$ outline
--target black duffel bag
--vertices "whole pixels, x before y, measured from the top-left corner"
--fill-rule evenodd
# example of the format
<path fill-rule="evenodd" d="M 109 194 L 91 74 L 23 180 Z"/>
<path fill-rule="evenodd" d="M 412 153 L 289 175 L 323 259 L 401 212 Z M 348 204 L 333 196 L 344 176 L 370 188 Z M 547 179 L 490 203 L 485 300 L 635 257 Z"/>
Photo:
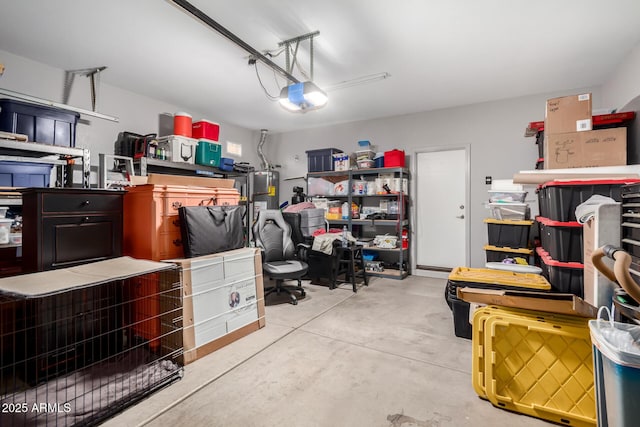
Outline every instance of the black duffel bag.
<path fill-rule="evenodd" d="M 244 206 L 195 206 L 191 207 L 179 207 L 180 225 L 185 258 L 189 258 L 226 251 L 243 247 L 245 242 L 244 235 L 244 225 L 243 220 Z"/>

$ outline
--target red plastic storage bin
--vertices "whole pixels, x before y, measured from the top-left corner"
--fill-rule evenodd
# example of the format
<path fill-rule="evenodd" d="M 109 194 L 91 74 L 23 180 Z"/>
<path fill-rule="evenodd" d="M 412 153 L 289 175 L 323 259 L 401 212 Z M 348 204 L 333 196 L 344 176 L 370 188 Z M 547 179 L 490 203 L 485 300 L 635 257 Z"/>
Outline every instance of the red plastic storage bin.
<path fill-rule="evenodd" d="M 405 167 L 405 154 L 404 150 L 399 150 L 395 149 L 393 150 L 384 152 L 384 167 Z"/>
<path fill-rule="evenodd" d="M 219 141 L 219 136 L 220 124 L 216 123 L 205 120 L 199 120 L 201 121 L 194 122 L 192 126 L 192 138 L 199 139 L 206 139 L 214 141 Z"/>

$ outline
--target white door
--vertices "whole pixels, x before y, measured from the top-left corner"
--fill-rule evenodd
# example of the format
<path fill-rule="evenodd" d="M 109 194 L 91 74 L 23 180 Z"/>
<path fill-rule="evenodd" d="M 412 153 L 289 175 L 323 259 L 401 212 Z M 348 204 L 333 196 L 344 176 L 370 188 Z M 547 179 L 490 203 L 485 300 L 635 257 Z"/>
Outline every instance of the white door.
<path fill-rule="evenodd" d="M 468 253 L 467 235 L 468 213 L 467 180 L 468 169 L 467 148 L 440 151 L 421 152 L 416 154 L 416 231 L 417 243 L 416 250 L 417 268 L 423 270 L 440 270 L 467 265 Z"/>

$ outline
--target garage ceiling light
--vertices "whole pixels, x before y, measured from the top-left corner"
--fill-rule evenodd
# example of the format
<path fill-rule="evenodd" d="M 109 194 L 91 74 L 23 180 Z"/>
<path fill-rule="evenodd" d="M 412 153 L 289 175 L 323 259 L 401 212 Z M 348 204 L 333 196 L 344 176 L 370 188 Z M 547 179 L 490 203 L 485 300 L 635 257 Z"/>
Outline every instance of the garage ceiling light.
<path fill-rule="evenodd" d="M 279 102 L 282 107 L 291 112 L 304 112 L 317 109 L 322 107 L 327 104 L 328 99 L 327 94 L 310 81 L 305 81 L 307 82 L 296 83 L 286 86 L 281 90 Z"/>

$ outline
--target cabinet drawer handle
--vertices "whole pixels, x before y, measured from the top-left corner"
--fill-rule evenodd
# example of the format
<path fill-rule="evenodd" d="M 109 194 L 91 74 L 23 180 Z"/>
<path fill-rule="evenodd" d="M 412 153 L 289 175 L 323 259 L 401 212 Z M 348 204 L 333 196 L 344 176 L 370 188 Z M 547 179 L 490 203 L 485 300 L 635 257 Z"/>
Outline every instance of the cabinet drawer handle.
<path fill-rule="evenodd" d="M 172 207 L 175 209 L 180 209 L 178 208 L 182 207 L 182 202 L 178 201 L 176 201 L 172 203 Z"/>
<path fill-rule="evenodd" d="M 87 222 L 91 219 L 87 216 L 86 216 L 82 218 L 82 222 Z"/>
<path fill-rule="evenodd" d="M 172 243 L 176 246 L 181 246 L 182 244 L 181 239 L 174 239 Z"/>
<path fill-rule="evenodd" d="M 90 203 L 90 201 L 88 200 L 86 200 L 82 202 L 81 205 L 84 206 L 88 206 Z"/>

